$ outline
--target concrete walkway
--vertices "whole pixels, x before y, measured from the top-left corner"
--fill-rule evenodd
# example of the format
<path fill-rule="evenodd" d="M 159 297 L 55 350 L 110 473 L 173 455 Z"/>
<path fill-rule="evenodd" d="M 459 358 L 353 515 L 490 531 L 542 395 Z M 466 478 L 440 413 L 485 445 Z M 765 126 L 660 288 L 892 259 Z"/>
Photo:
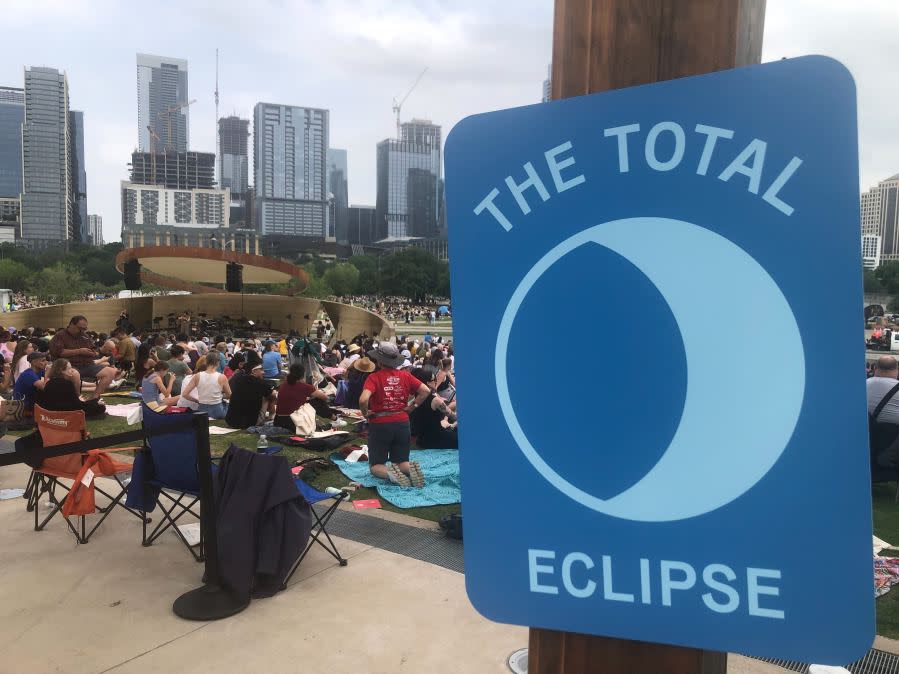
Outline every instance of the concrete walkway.
<path fill-rule="evenodd" d="M 27 672 L 293 672 L 338 674 L 447 672 L 480 674 L 509 672 L 505 660 L 515 650 L 527 644 L 527 629 L 492 623 L 481 617 L 468 603 L 462 575 L 436 566 L 342 539 L 337 544 L 350 563 L 342 568 L 316 545 L 286 591 L 272 598 L 254 601 L 244 613 L 220 622 L 198 623 L 178 619 L 170 610 L 173 599 L 200 584 L 201 570 L 173 534 L 165 534 L 151 549 L 140 546 L 140 522 L 122 510 L 111 515 L 87 545 L 78 546 L 62 520 L 54 520 L 44 532 L 33 532 L 33 514 L 25 512 L 24 499 L 0 500 L 0 673 Z M 731 655 L 729 674 L 782 673 L 786 670 Z M 0 488 L 24 487 L 28 472 L 23 466 L 0 468 Z"/>

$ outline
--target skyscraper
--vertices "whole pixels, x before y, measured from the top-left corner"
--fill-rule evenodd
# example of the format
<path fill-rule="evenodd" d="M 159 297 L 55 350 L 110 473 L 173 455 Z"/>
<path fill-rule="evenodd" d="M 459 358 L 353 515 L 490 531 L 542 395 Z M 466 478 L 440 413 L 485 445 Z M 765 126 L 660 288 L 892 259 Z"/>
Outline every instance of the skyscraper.
<path fill-rule="evenodd" d="M 73 237 L 82 242 L 88 242 L 90 235 L 87 206 L 85 157 L 84 148 L 84 123 L 83 112 L 71 110 L 69 115 L 70 123 L 70 133 L 72 140 L 72 172 L 74 205 L 73 210 Z"/>
<path fill-rule="evenodd" d="M 25 106 L 24 91 L 18 88 L 0 87 L 0 198 L 18 198 L 22 190 L 22 131 L 21 127 L 25 118 Z"/>
<path fill-rule="evenodd" d="M 66 74 L 51 68 L 33 67 L 25 69 L 25 122 L 23 126 L 23 189 L 21 203 L 21 238 L 33 247 L 42 247 L 73 239 L 73 202 L 72 149 L 69 116 L 69 94 Z"/>
<path fill-rule="evenodd" d="M 331 234 L 338 243 L 346 244 L 348 240 L 347 228 L 348 224 L 348 188 L 347 165 L 347 151 L 343 149 L 329 148 L 327 153 L 328 175 L 328 191 L 332 195 L 334 203 L 334 216 L 333 221 L 329 223 L 329 228 L 334 230 Z"/>
<path fill-rule="evenodd" d="M 88 243 L 98 247 L 104 246 L 104 242 L 102 226 L 102 219 L 101 215 L 91 214 L 88 217 L 88 224 L 89 236 Z"/>
<path fill-rule="evenodd" d="M 885 261 L 892 261 L 899 260 L 899 173 L 887 179 L 882 181 L 875 187 L 861 195 L 861 229 L 862 235 L 881 236 L 881 253 L 880 260 Z"/>
<path fill-rule="evenodd" d="M 438 229 L 441 218 L 441 127 L 426 120 L 414 120 L 401 125 L 401 139 L 387 139 L 377 145 L 377 190 L 375 240 L 415 237 L 434 237 L 438 235 Z"/>
<path fill-rule="evenodd" d="M 215 188 L 215 153 L 199 152 L 177 152 L 157 153 L 133 152 L 130 167 L 130 182 L 145 185 L 155 185 L 178 189 L 193 189 L 197 188 L 210 189 Z"/>
<path fill-rule="evenodd" d="M 18 88 L 0 87 L 0 224 L 6 228 L 13 227 L 17 233 L 19 228 L 20 206 L 20 197 L 22 190 L 22 126 L 25 116 L 24 91 Z"/>
<path fill-rule="evenodd" d="M 296 235 L 319 238 L 325 238 L 327 222 L 327 156 L 329 133 L 329 114 L 328 110 L 266 103 L 258 103 L 254 110 L 254 141 L 255 201 L 257 230 L 262 234 Z"/>
<path fill-rule="evenodd" d="M 137 53 L 138 143 L 140 151 L 150 152 L 153 147 L 148 126 L 152 127 L 159 138 L 157 152 L 165 149 L 181 152 L 187 151 L 189 147 L 189 111 L 186 105 L 175 111 L 166 113 L 171 107 L 188 102 L 188 65 L 186 60 Z"/>
<path fill-rule="evenodd" d="M 218 120 L 219 146 L 219 179 L 221 188 L 229 188 L 231 196 L 230 215 L 232 226 L 247 226 L 248 156 L 248 134 L 249 121 L 235 116 L 229 116 Z"/>
<path fill-rule="evenodd" d="M 881 235 L 880 218 L 882 194 L 879 185 L 872 188 L 867 192 L 861 194 L 860 202 L 861 220 L 861 234 Z"/>
<path fill-rule="evenodd" d="M 899 173 L 879 183 L 878 188 L 881 194 L 880 209 L 880 222 L 878 234 L 882 235 L 882 261 L 899 260 Z"/>

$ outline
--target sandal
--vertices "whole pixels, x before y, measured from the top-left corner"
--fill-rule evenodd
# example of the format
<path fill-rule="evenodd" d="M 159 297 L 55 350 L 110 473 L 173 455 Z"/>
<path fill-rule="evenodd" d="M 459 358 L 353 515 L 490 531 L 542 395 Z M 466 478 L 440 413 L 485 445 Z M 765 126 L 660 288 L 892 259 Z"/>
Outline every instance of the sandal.
<path fill-rule="evenodd" d="M 410 470 L 409 477 L 412 487 L 421 488 L 424 486 L 425 479 L 419 463 L 415 461 L 409 461 Z"/>
<path fill-rule="evenodd" d="M 409 477 L 402 473 L 396 465 L 392 464 L 387 467 L 388 480 L 392 483 L 402 487 L 410 487 L 412 484 Z"/>

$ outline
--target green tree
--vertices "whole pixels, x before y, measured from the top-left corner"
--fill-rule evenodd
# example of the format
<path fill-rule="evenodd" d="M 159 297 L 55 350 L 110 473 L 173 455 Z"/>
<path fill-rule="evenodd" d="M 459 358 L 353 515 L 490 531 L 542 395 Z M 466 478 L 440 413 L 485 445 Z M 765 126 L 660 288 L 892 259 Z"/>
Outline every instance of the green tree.
<path fill-rule="evenodd" d="M 378 275 L 378 262 L 376 257 L 368 255 L 356 255 L 349 258 L 349 263 L 356 267 L 359 271 L 358 287 L 366 290 L 366 292 L 379 292 Z"/>
<path fill-rule="evenodd" d="M 881 264 L 874 272 L 875 277 L 879 280 L 883 291 L 893 295 L 899 294 L 899 261 L 888 261 Z"/>
<path fill-rule="evenodd" d="M 883 292 L 883 285 L 877 276 L 874 270 L 864 269 L 863 272 L 863 287 L 865 293 L 878 293 Z"/>
<path fill-rule="evenodd" d="M 410 248 L 406 250 L 381 259 L 381 286 L 384 293 L 391 295 L 398 295 L 410 298 L 416 301 L 423 301 L 426 295 L 437 293 L 440 263 L 431 253 L 419 248 Z"/>
<path fill-rule="evenodd" d="M 82 275 L 78 270 L 60 262 L 50 267 L 38 271 L 31 277 L 30 292 L 39 298 L 48 302 L 61 303 L 68 302 L 80 297 L 85 291 L 86 284 Z"/>
<path fill-rule="evenodd" d="M 307 287 L 302 294 L 308 297 L 319 299 L 326 298 L 334 294 L 333 290 L 323 277 L 315 274 L 314 270 L 309 266 L 305 270 L 309 278 L 309 282 Z"/>
<path fill-rule="evenodd" d="M 328 268 L 323 277 L 325 281 L 330 287 L 335 295 L 346 295 L 355 293 L 359 283 L 360 273 L 358 269 L 353 265 L 349 263 L 338 263 Z"/>
<path fill-rule="evenodd" d="M 439 270 L 435 292 L 436 295 L 442 298 L 446 298 L 450 297 L 450 275 L 448 262 L 442 262 Z"/>
<path fill-rule="evenodd" d="M 20 262 L 10 259 L 2 259 L 0 262 L 0 287 L 7 288 L 17 291 L 22 291 L 27 287 L 28 277 L 31 272 L 30 269 Z"/>
<path fill-rule="evenodd" d="M 83 274 L 86 281 L 92 285 L 100 284 L 104 286 L 114 286 L 122 282 L 122 275 L 116 269 L 114 265 L 114 258 L 106 259 L 103 257 L 95 257 L 86 261 L 80 268 L 83 269 Z"/>

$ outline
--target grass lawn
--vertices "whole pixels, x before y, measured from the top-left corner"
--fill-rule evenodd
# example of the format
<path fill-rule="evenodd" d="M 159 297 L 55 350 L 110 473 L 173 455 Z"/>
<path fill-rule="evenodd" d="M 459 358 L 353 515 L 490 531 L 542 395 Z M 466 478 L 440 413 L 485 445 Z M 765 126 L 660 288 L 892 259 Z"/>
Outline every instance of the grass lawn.
<path fill-rule="evenodd" d="M 879 538 L 894 545 L 899 546 L 899 504 L 895 503 L 896 483 L 876 484 L 872 488 L 874 534 Z M 877 631 L 879 635 L 899 640 L 899 586 L 895 586 L 891 591 L 876 600 L 877 626 Z M 892 549 L 884 551 L 885 556 L 899 556 L 899 550 Z"/>
<path fill-rule="evenodd" d="M 254 450 L 260 436 L 242 431 L 237 431 L 226 435 L 210 435 L 210 443 L 213 456 L 222 456 L 231 443 L 243 448 Z M 399 509 L 380 498 L 383 509 L 432 521 L 436 521 L 448 514 L 461 512 L 460 504 L 407 509 Z M 139 430 L 138 426 L 129 426 L 124 418 L 108 416 L 104 420 L 88 421 L 88 429 L 94 438 L 121 432 Z M 322 491 L 328 486 L 341 487 L 347 485 L 349 481 L 333 463 L 328 469 L 321 470 L 308 482 Z M 335 450 L 328 450 L 320 452 L 285 446 L 280 454 L 286 457 L 292 466 L 297 460 L 315 457 L 328 458 Z M 375 488 L 361 488 L 351 493 L 351 500 L 359 500 L 379 498 Z M 353 434 L 346 444 L 363 444 Z M 132 402 L 123 398 L 118 399 L 108 398 L 107 403 Z M 224 426 L 224 421 L 215 421 L 212 425 Z M 279 444 L 276 438 L 270 438 L 271 444 Z M 19 436 L 23 433 L 12 433 Z"/>

